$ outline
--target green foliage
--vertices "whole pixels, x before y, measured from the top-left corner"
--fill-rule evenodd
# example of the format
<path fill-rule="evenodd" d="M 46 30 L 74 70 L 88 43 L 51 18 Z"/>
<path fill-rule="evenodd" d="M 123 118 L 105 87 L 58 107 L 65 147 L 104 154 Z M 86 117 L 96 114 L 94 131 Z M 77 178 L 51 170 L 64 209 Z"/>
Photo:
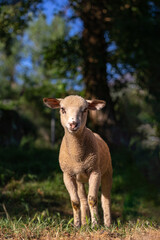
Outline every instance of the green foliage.
<path fill-rule="evenodd" d="M 5 47 L 5 52 L 9 55 L 11 54 L 11 50 L 12 44 L 14 40 L 17 36 L 22 34 L 24 29 L 32 18 L 33 16 L 37 11 L 38 2 L 39 3 L 41 3 L 41 0 L 37 0 L 29 1 L 21 0 L 13 1 L 15 0 L 7 1 L 3 0 L 1 1 L 0 10 L 0 26 L 1 24 L 0 33 L 0 38 L 3 43 L 4 43 Z"/>
<path fill-rule="evenodd" d="M 36 135 L 36 130 L 32 123 L 27 119 L 23 117 L 22 117 L 16 112 L 17 111 L 0 108 L 0 145 L 5 147 L 6 146 L 18 146 L 23 137 L 29 137 L 30 135 L 30 138 L 34 139 Z"/>
<path fill-rule="evenodd" d="M 17 71 L 16 68 L 20 61 L 21 61 L 21 57 L 20 52 L 22 49 L 21 37 L 19 40 L 15 39 L 10 47 L 10 55 L 7 55 L 5 49 L 5 45 L 1 43 L 0 48 L 0 82 L 1 86 L 0 91 L 0 99 L 17 99 L 17 96 L 19 93 L 20 86 L 16 86 L 17 75 Z"/>
<path fill-rule="evenodd" d="M 159 149 L 160 139 L 158 130 L 159 128 L 159 121 L 157 121 L 157 116 L 151 105 L 148 104 L 148 102 L 153 100 L 153 98 L 147 91 L 143 90 L 134 82 L 129 84 L 119 92 L 117 93 L 113 91 L 113 97 L 115 98 L 116 104 L 117 120 L 118 118 L 119 123 L 126 135 L 128 140 L 128 146 L 131 150 L 135 159 L 137 166 L 152 184 L 157 185 L 157 181 L 160 169 L 159 160 L 160 147 Z"/>
<path fill-rule="evenodd" d="M 147 89 L 158 100 L 160 95 L 159 68 L 158 64 L 160 56 L 160 43 L 159 38 L 157 34 L 160 28 L 160 20 L 159 15 L 160 9 L 160 5 L 158 1 L 148 1 L 142 0 L 144 1 L 119 2 L 117 7 L 112 9 L 112 16 L 114 19 L 112 27 L 109 33 L 110 40 L 115 42 L 117 47 L 111 54 L 111 58 L 115 67 L 118 68 L 118 62 L 125 66 L 130 65 L 132 70 L 131 71 L 136 73 L 136 78 L 138 83 L 143 89 Z M 121 65 L 122 69 L 123 72 L 123 65 Z"/>
<path fill-rule="evenodd" d="M 56 73 L 54 71 L 55 66 L 58 71 L 58 76 L 64 77 L 68 79 L 72 79 L 77 77 L 77 75 L 81 73 L 79 69 L 82 63 L 81 58 L 80 40 L 79 40 L 78 36 L 74 36 L 74 37 L 67 39 L 59 39 L 53 40 L 49 42 L 48 46 L 46 46 L 44 50 L 46 67 L 49 69 L 53 69 L 53 73 L 52 71 L 53 76 L 57 77 Z"/>
<path fill-rule="evenodd" d="M 46 68 L 46 64 L 44 50 L 52 41 L 61 41 L 66 37 L 68 33 L 68 29 L 65 24 L 64 20 L 60 17 L 55 17 L 50 25 L 47 24 L 44 16 L 40 15 L 38 19 L 35 21 L 30 23 L 30 24 L 25 33 L 25 34 L 27 38 L 27 43 L 25 40 L 24 45 L 23 52 L 26 59 L 30 60 L 30 62 L 31 66 L 26 67 L 20 76 L 22 80 L 23 79 L 25 87 L 29 86 L 30 87 L 39 86 L 43 84 L 47 84 L 48 82 L 52 82 L 57 83 L 57 79 L 65 78 L 65 75 L 60 73 L 56 63 L 55 65 L 53 60 L 53 64 L 52 68 Z M 56 56 L 57 61 L 58 60 L 58 56 Z M 55 44 L 53 44 L 53 47 L 55 47 Z"/>
<path fill-rule="evenodd" d="M 1 82 L 0 94 L 1 104 L 2 108 L 14 109 L 27 119 L 33 122 L 38 134 L 35 141 L 32 134 L 29 136 L 24 136 L 20 144 L 22 146 L 28 147 L 30 146 L 49 145 L 50 139 L 50 125 L 51 111 L 43 106 L 43 97 L 62 97 L 66 95 L 67 83 L 68 82 L 59 80 L 63 77 L 64 79 L 66 74 L 60 74 L 58 69 L 55 64 L 50 70 L 46 68 L 44 60 L 44 47 L 52 41 L 60 40 L 65 38 L 68 31 L 66 27 L 63 19 L 59 17 L 55 17 L 51 25 L 47 25 L 45 17 L 41 14 L 38 19 L 30 23 L 22 38 L 14 38 L 14 41 L 12 45 L 10 55 L 6 55 L 3 43 L 1 46 L 0 53 L 1 53 L 0 76 L 0 84 Z M 58 145 L 63 133 L 59 121 L 56 121 L 56 144 Z M 30 62 L 30 66 L 21 64 L 25 61 Z M 58 112 L 56 112 L 55 119 L 59 118 Z"/>

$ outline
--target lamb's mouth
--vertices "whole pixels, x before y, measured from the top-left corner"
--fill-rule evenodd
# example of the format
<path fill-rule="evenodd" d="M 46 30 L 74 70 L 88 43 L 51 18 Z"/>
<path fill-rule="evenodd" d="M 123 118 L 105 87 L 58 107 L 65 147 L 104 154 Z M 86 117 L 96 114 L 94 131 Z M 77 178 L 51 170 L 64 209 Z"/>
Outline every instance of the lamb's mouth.
<path fill-rule="evenodd" d="M 73 129 L 70 128 L 69 130 L 72 132 L 76 132 L 79 128 L 80 127 L 77 127 Z"/>
<path fill-rule="evenodd" d="M 75 126 L 77 127 L 72 128 L 70 127 L 68 128 L 69 132 L 74 132 L 78 131 L 79 127 L 79 125 Z"/>

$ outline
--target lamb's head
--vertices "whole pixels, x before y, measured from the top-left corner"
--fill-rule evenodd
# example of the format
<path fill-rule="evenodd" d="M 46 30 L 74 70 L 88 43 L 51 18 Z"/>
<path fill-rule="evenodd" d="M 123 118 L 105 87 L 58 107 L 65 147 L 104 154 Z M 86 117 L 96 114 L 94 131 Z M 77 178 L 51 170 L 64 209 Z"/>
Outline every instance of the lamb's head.
<path fill-rule="evenodd" d="M 88 110 L 98 110 L 102 109 L 105 105 L 105 101 L 99 100 L 93 99 L 95 100 L 86 100 L 79 96 L 70 95 L 72 96 L 68 96 L 63 99 L 48 98 L 44 98 L 43 100 L 45 104 L 46 105 L 51 108 L 55 109 L 56 108 L 60 108 L 60 113 L 62 126 L 71 133 L 75 133 L 78 132 L 83 129 L 86 123 Z"/>

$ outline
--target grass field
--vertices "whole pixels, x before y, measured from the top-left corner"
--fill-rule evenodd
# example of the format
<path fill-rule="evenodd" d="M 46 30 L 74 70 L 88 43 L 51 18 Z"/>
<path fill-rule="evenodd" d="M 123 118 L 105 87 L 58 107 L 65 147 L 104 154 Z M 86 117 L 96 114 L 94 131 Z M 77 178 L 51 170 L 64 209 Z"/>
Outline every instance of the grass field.
<path fill-rule="evenodd" d="M 88 225 L 79 229 L 74 228 L 72 218 L 69 221 L 60 219 L 59 215 L 53 217 L 45 216 L 46 212 L 41 214 L 36 214 L 32 219 L 28 217 L 28 220 L 24 222 L 21 218 L 17 220 L 13 219 L 13 220 L 4 219 L 0 221 L 0 239 L 47 239 L 45 240 L 52 239 L 118 239 L 130 239 L 134 240 L 143 239 L 152 240 L 152 239 L 156 240 L 160 239 L 160 230 L 157 226 L 150 223 L 146 221 L 137 220 L 137 222 L 130 222 L 123 224 L 119 221 L 117 223 L 113 223 L 110 228 L 105 228 L 101 226 L 97 227 L 97 229 L 93 229 Z"/>
<path fill-rule="evenodd" d="M 58 162 L 58 151 L 49 149 L 35 149 L 12 148 L 8 149 L 0 149 L 0 239 L 133 239 L 160 239 L 160 229 L 158 224 L 160 221 L 160 210 L 158 198 L 158 191 L 155 186 L 148 182 L 135 165 L 134 160 L 130 152 L 125 149 L 114 152 L 112 154 L 114 174 L 113 177 L 112 200 L 112 226 L 108 229 L 100 225 L 97 229 L 92 229 L 88 220 L 88 225 L 79 229 L 74 229 L 73 224 L 72 211 L 68 194 L 63 183 L 62 174 Z M 99 211 L 102 220 L 102 211 L 99 204 Z"/>

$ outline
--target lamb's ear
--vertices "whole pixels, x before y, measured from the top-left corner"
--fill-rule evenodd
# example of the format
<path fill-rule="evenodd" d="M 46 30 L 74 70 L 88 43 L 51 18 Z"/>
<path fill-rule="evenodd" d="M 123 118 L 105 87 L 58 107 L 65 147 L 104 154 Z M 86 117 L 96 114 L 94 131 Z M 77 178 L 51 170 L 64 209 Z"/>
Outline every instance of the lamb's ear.
<path fill-rule="evenodd" d="M 99 100 L 96 99 L 92 100 L 86 100 L 88 103 L 88 109 L 91 110 L 101 110 L 106 104 L 106 102 L 102 100 Z"/>
<path fill-rule="evenodd" d="M 43 101 L 46 106 L 53 109 L 60 108 L 60 101 L 63 99 L 57 98 L 59 99 L 53 98 L 43 98 Z"/>

